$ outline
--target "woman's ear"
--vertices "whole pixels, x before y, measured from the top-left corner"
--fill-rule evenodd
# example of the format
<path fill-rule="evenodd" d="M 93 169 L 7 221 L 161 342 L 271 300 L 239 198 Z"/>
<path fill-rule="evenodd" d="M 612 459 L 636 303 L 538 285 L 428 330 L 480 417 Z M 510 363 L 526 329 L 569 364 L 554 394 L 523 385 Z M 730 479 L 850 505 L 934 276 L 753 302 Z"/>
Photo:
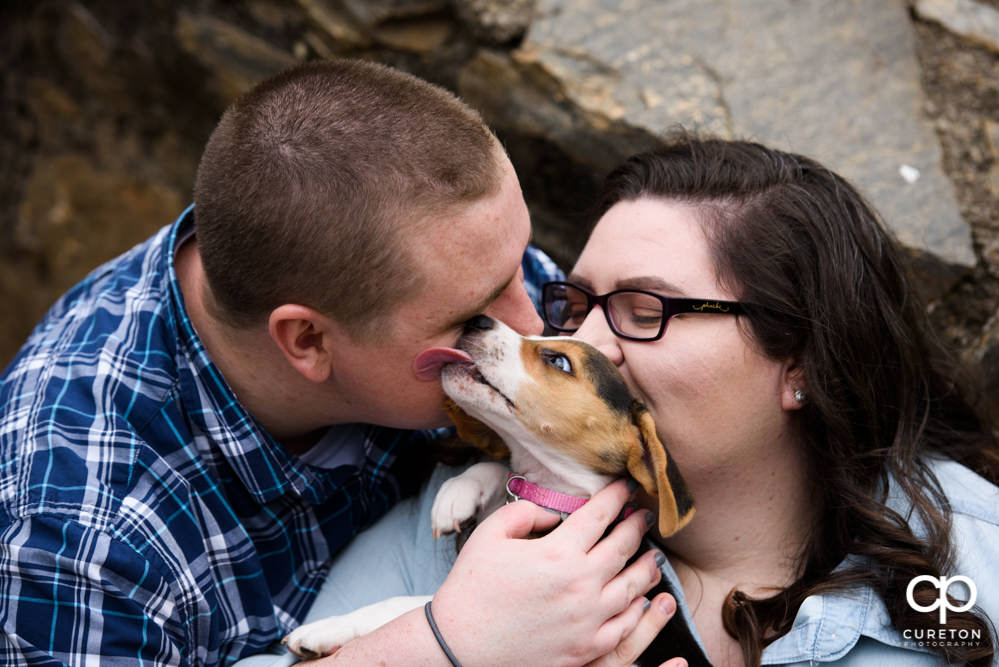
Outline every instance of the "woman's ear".
<path fill-rule="evenodd" d="M 781 405 L 784 410 L 799 410 L 808 402 L 808 389 L 802 368 L 794 359 L 785 363 L 782 375 L 781 398 Z"/>
<path fill-rule="evenodd" d="M 296 304 L 285 304 L 273 309 L 268 320 L 268 333 L 283 354 L 288 363 L 304 377 L 313 382 L 323 382 L 331 376 L 333 357 L 332 352 L 335 348 L 334 339 L 337 334 L 336 327 L 332 321 L 314 309 Z"/>

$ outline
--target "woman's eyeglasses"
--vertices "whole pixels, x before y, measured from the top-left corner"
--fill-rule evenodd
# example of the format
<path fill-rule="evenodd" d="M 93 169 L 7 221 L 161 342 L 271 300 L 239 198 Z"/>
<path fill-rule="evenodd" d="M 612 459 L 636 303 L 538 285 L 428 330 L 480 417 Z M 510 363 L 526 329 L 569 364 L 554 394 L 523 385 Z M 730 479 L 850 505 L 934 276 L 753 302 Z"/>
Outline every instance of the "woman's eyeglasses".
<path fill-rule="evenodd" d="M 665 297 L 648 291 L 627 289 L 617 290 L 601 295 L 596 295 L 577 285 L 567 282 L 547 282 L 542 287 L 543 312 L 546 323 L 553 329 L 560 332 L 571 333 L 577 331 L 594 306 L 599 305 L 612 332 L 621 338 L 637 341 L 655 341 L 662 337 L 672 316 L 683 313 L 739 314 L 743 312 L 742 303 L 712 299 L 698 299 Z"/>

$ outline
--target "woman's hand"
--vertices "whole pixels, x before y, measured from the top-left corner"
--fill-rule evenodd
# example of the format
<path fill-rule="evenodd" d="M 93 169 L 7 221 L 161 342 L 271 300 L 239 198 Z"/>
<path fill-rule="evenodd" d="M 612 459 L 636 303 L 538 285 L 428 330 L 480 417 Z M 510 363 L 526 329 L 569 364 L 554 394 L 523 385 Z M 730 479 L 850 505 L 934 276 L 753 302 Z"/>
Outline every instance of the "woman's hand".
<path fill-rule="evenodd" d="M 598 664 L 620 664 L 620 658 L 642 650 L 666 621 L 665 611 L 649 609 L 643 613 L 644 595 L 661 577 L 654 552 L 646 553 L 625 568 L 628 559 L 635 553 L 652 521 L 649 511 L 639 511 L 617 524 L 606 537 L 602 537 L 631 495 L 624 481 L 618 481 L 595 495 L 589 502 L 541 539 L 523 539 L 533 532 L 548 530 L 557 523 L 557 515 L 524 501 L 505 506 L 486 519 L 469 537 L 447 579 L 434 598 L 433 609 L 438 626 L 455 655 L 465 665 L 581 665 L 599 658 L 609 660 L 616 653 L 618 662 L 603 662 Z"/>
<path fill-rule="evenodd" d="M 629 613 L 635 613 L 640 617 L 632 631 L 621 640 L 612 652 L 590 663 L 587 667 L 627 667 L 633 664 L 673 616 L 676 610 L 676 600 L 667 593 L 662 593 L 649 602 L 643 598 L 632 604 L 636 609 L 629 608 Z M 663 663 L 660 667 L 687 667 L 687 661 L 682 658 L 674 658 Z"/>

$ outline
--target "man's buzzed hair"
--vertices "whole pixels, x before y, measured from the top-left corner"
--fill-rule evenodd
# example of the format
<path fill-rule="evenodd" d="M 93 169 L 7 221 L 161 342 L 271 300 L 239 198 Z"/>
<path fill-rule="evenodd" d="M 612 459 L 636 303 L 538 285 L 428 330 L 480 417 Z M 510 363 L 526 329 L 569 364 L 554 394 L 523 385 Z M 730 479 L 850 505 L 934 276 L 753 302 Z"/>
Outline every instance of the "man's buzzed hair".
<path fill-rule="evenodd" d="M 419 223 L 500 191 L 502 147 L 477 113 L 449 92 L 401 71 L 357 59 L 304 63 L 258 85 L 229 107 L 207 143 L 198 170 L 195 189 L 196 234 L 209 288 L 206 301 L 215 316 L 235 327 L 262 323 L 273 309 L 288 302 L 306 305 L 334 318 L 356 337 L 377 335 L 380 322 L 424 283 L 407 241 L 419 234 L 433 234 Z"/>

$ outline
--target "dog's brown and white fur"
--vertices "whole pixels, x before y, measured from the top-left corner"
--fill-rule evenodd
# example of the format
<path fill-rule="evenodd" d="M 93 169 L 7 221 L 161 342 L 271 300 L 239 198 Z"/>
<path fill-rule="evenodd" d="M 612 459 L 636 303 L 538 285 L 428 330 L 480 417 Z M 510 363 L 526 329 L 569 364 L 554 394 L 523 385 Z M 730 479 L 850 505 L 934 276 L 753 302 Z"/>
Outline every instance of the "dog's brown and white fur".
<path fill-rule="evenodd" d="M 454 403 L 448 408 L 462 438 L 496 458 L 509 456 L 509 464 L 496 461 L 478 462 L 440 487 L 431 512 L 434 536 L 455 531 L 466 521 L 493 511 L 504 501 L 508 473 L 511 469 L 531 482 L 565 494 L 589 497 L 620 476 L 630 474 L 649 494 L 658 497 L 660 534 L 667 537 L 683 527 L 693 516 L 693 504 L 680 475 L 656 433 L 654 422 L 644 407 L 633 398 L 619 372 L 609 360 L 592 347 L 580 341 L 563 337 L 522 337 L 500 322 L 481 316 L 470 321 L 456 347 L 467 355 L 467 363 L 450 363 L 441 370 L 444 390 Z M 303 658 L 324 655 L 402 614 L 427 602 L 430 596 L 406 596 L 382 601 L 344 615 L 301 626 L 285 639 L 287 646 Z"/>

